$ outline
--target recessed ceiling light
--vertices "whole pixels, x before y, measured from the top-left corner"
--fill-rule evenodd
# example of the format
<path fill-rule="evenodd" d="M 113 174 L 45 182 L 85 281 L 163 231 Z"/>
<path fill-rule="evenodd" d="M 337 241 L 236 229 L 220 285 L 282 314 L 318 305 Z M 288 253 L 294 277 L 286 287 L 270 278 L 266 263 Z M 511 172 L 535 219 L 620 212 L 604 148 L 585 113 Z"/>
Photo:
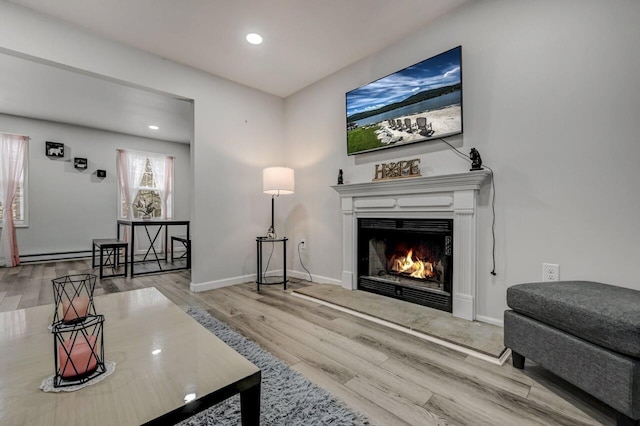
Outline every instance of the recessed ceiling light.
<path fill-rule="evenodd" d="M 152 354 L 155 355 L 159 354 L 163 351 L 160 349 L 156 349 L 152 351 Z"/>
<path fill-rule="evenodd" d="M 192 401 L 196 398 L 196 394 L 194 393 L 190 393 L 186 395 L 185 394 L 184 400 L 187 404 L 188 403 Z"/>
<path fill-rule="evenodd" d="M 155 125 L 149 125 L 149 127 L 148 125 L 149 129 L 154 130 L 159 130 L 159 127 Z"/>
<path fill-rule="evenodd" d="M 247 33 L 246 40 L 250 43 L 256 45 L 261 44 L 263 40 L 262 36 L 256 33 L 249 33 L 248 35 Z"/>

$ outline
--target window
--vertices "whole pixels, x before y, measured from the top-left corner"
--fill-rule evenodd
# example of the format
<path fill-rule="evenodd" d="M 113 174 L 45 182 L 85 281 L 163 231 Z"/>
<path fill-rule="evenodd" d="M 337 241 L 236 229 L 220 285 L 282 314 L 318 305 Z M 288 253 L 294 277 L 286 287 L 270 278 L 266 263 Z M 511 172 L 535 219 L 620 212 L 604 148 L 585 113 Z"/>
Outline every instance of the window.
<path fill-rule="evenodd" d="M 132 218 L 136 219 L 145 218 L 170 219 L 172 215 L 173 179 L 173 157 L 157 154 L 118 150 L 119 201 L 119 218 Z"/>
<path fill-rule="evenodd" d="M 133 208 L 132 210 L 133 218 L 141 218 L 146 217 L 157 218 L 161 218 L 161 199 L 154 180 L 154 177 L 149 160 L 145 159 L 144 171 L 139 184 L 136 188 L 137 194 L 133 201 Z M 121 217 L 126 217 L 128 206 L 123 194 L 121 194 Z"/>

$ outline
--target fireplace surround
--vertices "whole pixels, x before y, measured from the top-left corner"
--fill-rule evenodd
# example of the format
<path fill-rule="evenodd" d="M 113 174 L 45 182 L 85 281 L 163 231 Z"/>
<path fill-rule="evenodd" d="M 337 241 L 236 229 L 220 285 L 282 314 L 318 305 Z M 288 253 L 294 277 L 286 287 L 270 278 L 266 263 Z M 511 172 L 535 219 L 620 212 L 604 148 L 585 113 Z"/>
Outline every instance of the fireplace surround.
<path fill-rule="evenodd" d="M 359 290 L 368 291 L 450 312 L 452 308 L 451 297 L 453 259 L 453 219 L 403 219 L 359 218 L 358 222 L 357 235 L 357 285 Z"/>
<path fill-rule="evenodd" d="M 451 298 L 451 311 L 454 316 L 469 320 L 475 320 L 476 286 L 476 267 L 477 245 L 476 230 L 477 212 L 477 194 L 482 184 L 489 176 L 489 172 L 483 170 L 464 173 L 384 181 L 337 185 L 332 187 L 339 193 L 341 201 L 343 239 L 342 248 L 343 271 L 342 276 L 342 287 L 351 290 L 358 289 L 359 273 L 358 269 L 363 267 L 358 258 L 359 231 L 358 226 L 360 220 L 382 220 L 407 221 L 425 219 L 452 220 L 452 259 L 450 292 Z"/>

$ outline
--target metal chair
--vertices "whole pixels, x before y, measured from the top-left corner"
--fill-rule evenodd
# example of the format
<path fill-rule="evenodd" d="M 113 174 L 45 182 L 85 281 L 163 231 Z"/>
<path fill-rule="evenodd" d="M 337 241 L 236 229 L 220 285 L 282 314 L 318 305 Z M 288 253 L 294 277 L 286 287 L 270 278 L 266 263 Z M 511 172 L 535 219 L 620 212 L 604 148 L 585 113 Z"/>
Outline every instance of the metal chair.
<path fill-rule="evenodd" d="M 186 268 L 191 268 L 191 257 L 190 240 L 186 236 L 182 235 L 171 236 L 171 262 L 173 263 L 175 259 L 179 259 L 186 258 Z M 178 257 L 174 257 L 174 242 L 177 241 L 183 244 L 185 248 L 185 253 Z"/>
<path fill-rule="evenodd" d="M 99 274 L 100 279 L 121 276 L 127 277 L 128 261 L 128 242 L 116 239 L 92 239 L 92 267 L 94 268 L 99 266 L 100 269 Z M 115 270 L 120 266 L 120 250 L 124 249 L 124 273 L 115 273 Z M 103 267 L 109 267 L 113 270 L 111 275 L 104 275 Z M 96 249 L 99 249 L 99 264 L 96 264 Z"/>

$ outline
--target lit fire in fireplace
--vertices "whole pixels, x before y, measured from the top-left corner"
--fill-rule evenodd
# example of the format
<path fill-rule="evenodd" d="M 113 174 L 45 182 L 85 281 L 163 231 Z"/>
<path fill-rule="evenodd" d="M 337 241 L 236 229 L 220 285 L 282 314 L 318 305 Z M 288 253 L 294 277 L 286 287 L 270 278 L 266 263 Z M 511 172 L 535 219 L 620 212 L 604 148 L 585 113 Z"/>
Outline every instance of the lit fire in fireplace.
<path fill-rule="evenodd" d="M 432 263 L 428 262 L 424 262 L 417 258 L 413 259 L 413 250 L 409 250 L 406 256 L 393 256 L 391 269 L 395 272 L 407 274 L 411 276 L 411 277 L 424 279 L 428 277 L 434 277 L 435 273 Z"/>

